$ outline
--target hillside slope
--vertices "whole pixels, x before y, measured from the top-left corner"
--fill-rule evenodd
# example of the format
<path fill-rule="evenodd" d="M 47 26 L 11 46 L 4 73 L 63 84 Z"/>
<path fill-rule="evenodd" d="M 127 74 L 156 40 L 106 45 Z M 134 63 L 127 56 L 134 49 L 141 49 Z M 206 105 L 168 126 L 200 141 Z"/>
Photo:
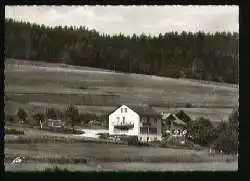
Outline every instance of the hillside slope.
<path fill-rule="evenodd" d="M 206 116 L 206 112 L 217 115 L 218 120 L 219 109 L 224 109 L 223 115 L 231 111 L 232 106 L 237 103 L 238 95 L 238 86 L 230 84 L 206 83 L 201 83 L 196 81 L 181 79 L 176 79 L 138 74 L 120 73 L 86 67 L 81 67 L 58 64 L 49 64 L 41 62 L 34 64 L 33 62 L 7 59 L 5 62 L 5 100 L 7 101 L 6 108 L 13 111 L 17 108 L 14 105 L 28 105 L 31 107 L 44 107 L 44 105 L 53 105 L 60 108 L 64 108 L 67 104 L 71 103 L 81 106 L 83 112 L 90 109 L 94 112 L 104 112 L 109 110 L 119 104 L 132 104 L 145 103 L 157 108 L 158 111 L 166 110 L 168 106 L 173 107 L 178 107 L 183 109 L 187 103 L 191 103 L 193 107 L 191 111 Z"/>

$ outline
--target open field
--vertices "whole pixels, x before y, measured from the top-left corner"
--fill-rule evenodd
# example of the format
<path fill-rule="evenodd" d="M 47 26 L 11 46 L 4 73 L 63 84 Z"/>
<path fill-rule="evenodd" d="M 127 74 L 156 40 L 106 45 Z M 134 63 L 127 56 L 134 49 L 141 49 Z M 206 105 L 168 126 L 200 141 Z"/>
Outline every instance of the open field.
<path fill-rule="evenodd" d="M 195 118 L 199 116 L 205 116 L 210 118 L 214 121 L 218 121 L 222 119 L 226 119 L 229 114 L 232 110 L 232 106 L 237 103 L 238 93 L 238 89 L 236 85 L 212 83 L 200 83 L 196 81 L 180 79 L 175 79 L 146 75 L 134 74 L 116 73 L 100 69 L 85 67 L 81 67 L 58 64 L 51 64 L 40 62 L 13 60 L 8 59 L 5 63 L 5 110 L 7 114 L 13 114 L 19 107 L 26 108 L 31 112 L 35 110 L 41 110 L 45 107 L 55 107 L 60 109 L 64 109 L 68 103 L 79 105 L 80 112 L 92 112 L 100 114 L 106 113 L 113 109 L 118 104 L 130 104 L 147 103 L 151 105 L 158 111 L 167 111 L 168 104 L 177 106 L 179 110 L 184 108 L 186 103 L 191 103 L 194 108 L 188 109 L 184 109 L 189 113 L 191 117 Z"/>

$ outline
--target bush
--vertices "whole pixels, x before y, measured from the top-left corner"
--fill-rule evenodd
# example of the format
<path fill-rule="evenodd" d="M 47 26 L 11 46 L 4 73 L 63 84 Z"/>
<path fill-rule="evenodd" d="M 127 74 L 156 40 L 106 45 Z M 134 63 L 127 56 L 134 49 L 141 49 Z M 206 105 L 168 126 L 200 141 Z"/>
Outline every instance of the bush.
<path fill-rule="evenodd" d="M 215 141 L 211 147 L 216 150 L 218 151 L 222 150 L 225 153 L 231 153 L 236 154 L 238 151 L 238 139 L 237 134 L 230 132 L 232 131 L 227 130 L 219 136 L 217 140 Z"/>
<path fill-rule="evenodd" d="M 36 113 L 32 115 L 33 119 L 30 123 L 30 124 L 35 126 L 40 125 L 40 121 L 43 122 L 44 122 L 45 118 L 44 119 L 44 114 L 42 113 Z"/>
<path fill-rule="evenodd" d="M 26 122 L 26 119 L 28 115 L 27 114 L 24 110 L 25 109 L 19 108 L 17 112 L 17 117 L 18 115 L 19 119 L 25 122 Z"/>
<path fill-rule="evenodd" d="M 190 103 L 186 103 L 185 106 L 185 108 L 192 108 L 194 106 Z"/>
<path fill-rule="evenodd" d="M 97 136 L 98 134 L 100 139 L 105 139 L 105 140 L 109 139 L 109 133 L 98 133 Z"/>
<path fill-rule="evenodd" d="M 136 136 L 121 136 L 120 139 L 122 142 L 126 142 L 128 145 L 141 146 L 149 146 L 149 143 L 142 142 L 138 141 L 138 137 Z"/>
<path fill-rule="evenodd" d="M 52 168 L 45 168 L 44 171 L 47 172 L 68 172 L 70 171 L 66 168 L 62 169 L 57 166 L 56 166 Z"/>
<path fill-rule="evenodd" d="M 57 117 L 56 110 L 53 108 L 47 108 L 46 111 L 46 115 L 48 119 L 57 119 Z"/>
<path fill-rule="evenodd" d="M 65 111 L 64 114 L 67 119 L 67 123 L 68 121 L 69 125 L 70 123 L 73 130 L 74 133 L 74 125 L 80 122 L 79 117 L 79 113 L 78 109 L 74 106 L 73 105 L 69 105 Z"/>
<path fill-rule="evenodd" d="M 5 121 L 8 122 L 14 122 L 15 120 L 13 115 L 5 115 Z"/>
<path fill-rule="evenodd" d="M 229 123 L 229 126 L 233 127 L 231 128 L 238 131 L 239 125 L 239 115 L 238 108 L 234 108 L 233 112 L 231 113 L 228 119 Z"/>
<path fill-rule="evenodd" d="M 80 115 L 79 113 L 79 120 L 82 122 L 84 122 L 84 124 L 88 124 L 90 122 L 88 121 L 94 120 L 95 120 L 94 126 L 95 125 L 100 125 L 103 123 L 100 121 L 105 120 L 102 118 L 104 118 L 103 116 L 99 116 L 95 114 L 91 113 L 84 113 L 86 114 L 81 113 Z"/>
<path fill-rule="evenodd" d="M 210 120 L 202 117 L 201 117 L 196 120 L 189 123 L 187 129 L 187 133 L 186 138 L 191 141 L 202 146 L 207 146 L 209 145 L 216 140 L 218 136 L 218 132 L 217 131 L 213 126 Z"/>
<path fill-rule="evenodd" d="M 84 134 L 85 132 L 84 131 L 70 128 L 58 128 L 54 127 L 56 128 L 48 128 L 44 129 L 46 130 L 57 133 L 70 134 Z"/>
<path fill-rule="evenodd" d="M 219 125 L 218 125 L 216 129 L 218 133 L 218 134 L 222 134 L 225 130 L 227 130 L 229 125 L 228 122 L 224 121 L 221 121 Z"/>
<path fill-rule="evenodd" d="M 139 144 L 138 139 L 136 136 L 129 136 L 127 139 L 128 145 L 135 145 Z"/>
<path fill-rule="evenodd" d="M 162 143 L 161 141 L 152 141 L 148 143 L 150 144 L 148 145 L 155 147 L 160 147 Z"/>
<path fill-rule="evenodd" d="M 12 128 L 5 128 L 5 134 L 18 135 L 24 135 L 24 131 L 23 130 L 19 130 Z"/>
<path fill-rule="evenodd" d="M 238 151 L 238 146 L 239 142 L 238 138 L 239 132 L 238 133 L 239 119 L 239 114 L 237 109 L 234 109 L 231 115 L 229 116 L 228 121 L 229 122 L 223 122 L 219 125 L 218 130 L 218 131 L 220 134 L 219 136 L 212 145 L 212 149 L 213 148 L 218 151 L 221 150 L 226 153 L 237 153 Z M 222 132 L 219 132 L 220 131 Z"/>
<path fill-rule="evenodd" d="M 173 147 L 178 148 L 188 148 L 192 146 L 188 145 L 189 142 L 186 141 L 184 137 L 175 137 L 171 136 L 167 139 L 165 139 L 161 142 L 160 147 L 164 147 L 173 148 Z M 182 145 L 181 141 L 185 141 L 184 145 L 183 143 Z"/>

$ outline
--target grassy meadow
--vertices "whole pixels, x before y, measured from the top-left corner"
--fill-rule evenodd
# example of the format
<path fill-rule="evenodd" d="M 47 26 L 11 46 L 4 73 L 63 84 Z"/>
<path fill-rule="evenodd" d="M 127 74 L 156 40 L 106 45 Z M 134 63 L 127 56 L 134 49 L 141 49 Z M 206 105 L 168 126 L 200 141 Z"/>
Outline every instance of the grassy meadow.
<path fill-rule="evenodd" d="M 125 145 L 112 144 L 98 143 L 93 143 L 84 142 L 80 143 L 54 143 L 50 144 L 46 143 L 15 144 L 9 143 L 5 146 L 5 157 L 7 162 L 12 160 L 17 154 L 22 155 L 26 158 L 26 161 L 36 161 L 40 163 L 84 163 L 88 163 L 89 161 L 100 162 L 137 162 L 158 163 L 162 163 L 167 162 L 176 163 L 183 162 L 181 163 L 222 162 L 233 162 L 237 161 L 237 157 L 233 155 L 223 155 L 217 154 L 213 155 L 209 155 L 207 150 L 202 151 L 182 149 L 161 148 L 145 147 L 140 147 Z"/>
<path fill-rule="evenodd" d="M 237 103 L 238 95 L 238 86 L 222 83 L 204 82 L 182 79 L 176 79 L 137 74 L 119 73 L 95 68 L 71 66 L 70 65 L 56 64 L 18 60 L 6 59 L 5 62 L 5 114 L 13 114 L 19 108 L 23 108 L 30 112 L 43 110 L 46 107 L 54 107 L 60 109 L 65 109 L 67 104 L 71 103 L 77 105 L 80 112 L 90 112 L 98 114 L 106 113 L 110 111 L 120 104 L 131 104 L 146 103 L 151 105 L 159 112 L 168 110 L 168 105 L 178 107 L 175 109 L 183 109 L 193 118 L 200 116 L 208 117 L 213 121 L 219 121 L 228 117 L 232 110 L 232 106 Z M 187 103 L 192 104 L 193 108 L 184 108 Z"/>
<path fill-rule="evenodd" d="M 5 165 L 8 171 L 39 171 L 56 166 L 60 168 L 66 168 L 73 171 L 79 170 L 84 171 L 95 171 L 99 170 L 106 171 L 116 171 L 123 170 L 132 171 L 144 170 L 167 171 L 171 170 L 175 171 L 198 170 L 237 170 L 237 158 L 235 155 L 215 154 L 208 154 L 208 149 L 195 150 L 152 147 L 139 147 L 135 146 L 109 143 L 88 141 L 84 138 L 72 135 L 65 135 L 58 133 L 54 133 L 28 128 L 23 128 L 25 135 L 9 135 L 5 136 Z M 24 156 L 24 160 L 21 164 L 14 166 L 10 164 L 13 159 L 20 155 Z M 24 140 L 28 139 L 34 140 L 30 142 L 21 142 L 20 139 Z"/>

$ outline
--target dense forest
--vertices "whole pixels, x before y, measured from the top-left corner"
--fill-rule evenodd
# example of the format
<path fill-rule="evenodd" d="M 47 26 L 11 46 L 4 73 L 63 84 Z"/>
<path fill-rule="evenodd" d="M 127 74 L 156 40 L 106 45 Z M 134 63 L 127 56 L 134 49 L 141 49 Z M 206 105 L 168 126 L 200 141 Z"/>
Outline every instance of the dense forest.
<path fill-rule="evenodd" d="M 88 66 L 115 70 L 116 71 L 150 74 L 178 78 L 190 78 L 231 83 L 238 83 L 238 45 L 239 37 L 238 33 L 217 32 L 213 34 L 201 32 L 194 33 L 186 32 L 179 33 L 175 32 L 169 32 L 155 36 L 146 36 L 146 34 L 126 36 L 121 34 L 112 36 L 107 34 L 102 34 L 94 30 L 90 30 L 83 26 L 79 27 L 67 26 L 58 26 L 54 28 L 25 22 L 18 22 L 11 19 L 5 19 L 5 56 L 8 58 L 26 59 L 36 61 L 41 61 L 61 63 L 83 66 Z"/>

